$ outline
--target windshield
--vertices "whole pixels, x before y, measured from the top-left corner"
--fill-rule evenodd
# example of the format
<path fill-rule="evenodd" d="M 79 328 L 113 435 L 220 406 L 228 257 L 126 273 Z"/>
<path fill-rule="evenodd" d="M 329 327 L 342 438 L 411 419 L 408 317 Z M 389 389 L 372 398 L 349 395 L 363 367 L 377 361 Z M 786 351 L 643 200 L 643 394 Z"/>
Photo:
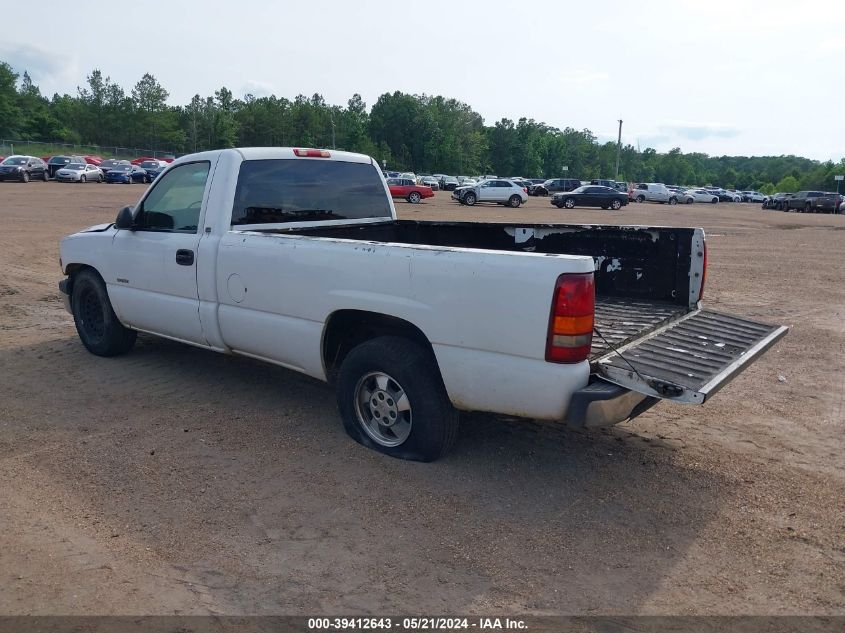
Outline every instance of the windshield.
<path fill-rule="evenodd" d="M 333 160 L 307 160 L 273 159 L 244 161 L 240 169 L 232 214 L 232 225 L 372 218 L 392 218 L 390 199 L 385 191 L 378 170 L 368 163 L 356 163 Z"/>
<path fill-rule="evenodd" d="M 127 165 L 118 165 L 113 169 L 110 171 L 116 172 L 120 171 L 127 172 L 131 171 L 131 166 Z"/>
<path fill-rule="evenodd" d="M 587 186 L 582 186 L 573 190 L 571 193 L 585 193 L 587 189 Z"/>
<path fill-rule="evenodd" d="M 27 163 L 27 158 L 23 157 L 9 157 L 2 162 L 3 165 L 23 165 Z"/>
<path fill-rule="evenodd" d="M 48 162 L 50 164 L 65 164 L 69 163 L 71 159 L 65 156 L 55 156 L 50 158 Z"/>
<path fill-rule="evenodd" d="M 84 164 L 79 164 L 73 163 L 75 164 L 69 164 L 65 166 L 65 169 L 72 170 L 82 170 L 86 169 Z"/>
<path fill-rule="evenodd" d="M 454 177 L 453 177 L 448 176 L 444 178 L 444 182 L 454 183 L 459 181 Z"/>
<path fill-rule="evenodd" d="M 146 161 L 140 164 L 141 167 L 147 169 L 155 169 L 161 167 L 158 163 Z"/>

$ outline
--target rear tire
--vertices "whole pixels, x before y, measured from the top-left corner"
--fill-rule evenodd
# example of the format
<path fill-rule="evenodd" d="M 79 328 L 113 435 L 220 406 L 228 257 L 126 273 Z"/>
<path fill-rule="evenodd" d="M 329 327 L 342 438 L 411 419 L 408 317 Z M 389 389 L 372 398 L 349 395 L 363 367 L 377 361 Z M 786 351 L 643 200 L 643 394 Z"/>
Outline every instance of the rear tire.
<path fill-rule="evenodd" d="M 42 174 L 42 178 L 43 182 L 48 182 L 49 180 L 49 176 L 46 170 Z"/>
<path fill-rule="evenodd" d="M 74 275 L 71 303 L 74 320 L 79 337 L 86 349 L 93 354 L 105 357 L 115 356 L 128 352 L 134 345 L 138 333 L 123 326 L 117 318 L 112 308 L 105 285 L 101 277 L 91 269 L 86 269 Z"/>
<path fill-rule="evenodd" d="M 396 458 L 427 462 L 433 461 L 445 455 L 455 442 L 458 428 L 458 412 L 451 406 L 433 355 L 418 343 L 402 337 L 383 336 L 368 341 L 354 348 L 342 363 L 338 376 L 337 393 L 338 405 L 346 432 L 356 441 L 369 448 Z"/>
<path fill-rule="evenodd" d="M 521 198 L 517 195 L 513 195 L 509 200 L 509 206 L 512 208 L 518 208 L 521 204 Z"/>
<path fill-rule="evenodd" d="M 622 205 L 621 201 L 617 200 L 613 200 L 610 206 L 612 210 L 618 210 L 620 209 Z"/>
<path fill-rule="evenodd" d="M 407 198 L 408 202 L 412 204 L 418 204 L 421 200 L 421 196 L 419 192 L 414 191 L 409 194 Z"/>
<path fill-rule="evenodd" d="M 810 213 L 812 212 L 812 208 L 810 204 L 805 204 L 804 211 L 804 213 Z"/>
<path fill-rule="evenodd" d="M 670 197 L 669 202 L 670 205 L 677 205 L 677 198 L 673 197 Z"/>

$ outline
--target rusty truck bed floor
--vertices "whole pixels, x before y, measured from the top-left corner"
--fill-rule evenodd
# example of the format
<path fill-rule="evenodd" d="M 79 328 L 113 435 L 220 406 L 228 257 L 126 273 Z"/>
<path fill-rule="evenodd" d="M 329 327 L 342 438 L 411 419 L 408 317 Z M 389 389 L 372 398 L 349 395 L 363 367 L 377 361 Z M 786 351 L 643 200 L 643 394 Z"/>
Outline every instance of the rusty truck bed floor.
<path fill-rule="evenodd" d="M 674 303 L 666 302 L 608 297 L 596 297 L 595 320 L 595 330 L 592 343 L 591 358 L 596 359 L 621 346 L 678 318 L 688 312 L 687 308 Z"/>

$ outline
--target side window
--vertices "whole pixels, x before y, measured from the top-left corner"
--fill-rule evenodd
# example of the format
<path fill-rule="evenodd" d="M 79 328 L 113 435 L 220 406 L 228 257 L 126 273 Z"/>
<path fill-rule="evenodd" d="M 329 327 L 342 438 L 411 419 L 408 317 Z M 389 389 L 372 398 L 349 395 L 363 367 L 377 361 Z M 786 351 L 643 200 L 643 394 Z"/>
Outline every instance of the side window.
<path fill-rule="evenodd" d="M 638 184 L 637 187 L 638 190 L 648 190 L 648 186 L 645 184 Z"/>
<path fill-rule="evenodd" d="M 179 166 L 171 170 L 163 178 L 159 178 L 144 200 L 136 217 L 136 224 L 139 229 L 166 231 L 197 232 L 202 201 L 210 167 L 209 162 L 198 162 Z"/>

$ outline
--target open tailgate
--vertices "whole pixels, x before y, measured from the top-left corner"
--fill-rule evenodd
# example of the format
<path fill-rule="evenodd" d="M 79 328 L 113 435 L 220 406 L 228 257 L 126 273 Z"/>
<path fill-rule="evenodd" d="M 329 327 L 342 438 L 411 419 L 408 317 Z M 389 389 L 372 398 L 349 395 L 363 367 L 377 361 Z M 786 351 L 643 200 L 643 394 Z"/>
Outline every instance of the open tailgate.
<path fill-rule="evenodd" d="M 700 404 L 726 384 L 787 333 L 788 327 L 769 325 L 709 310 L 696 310 L 635 340 L 607 353 L 593 363 L 595 373 L 610 382 L 646 395 L 680 402 Z"/>

